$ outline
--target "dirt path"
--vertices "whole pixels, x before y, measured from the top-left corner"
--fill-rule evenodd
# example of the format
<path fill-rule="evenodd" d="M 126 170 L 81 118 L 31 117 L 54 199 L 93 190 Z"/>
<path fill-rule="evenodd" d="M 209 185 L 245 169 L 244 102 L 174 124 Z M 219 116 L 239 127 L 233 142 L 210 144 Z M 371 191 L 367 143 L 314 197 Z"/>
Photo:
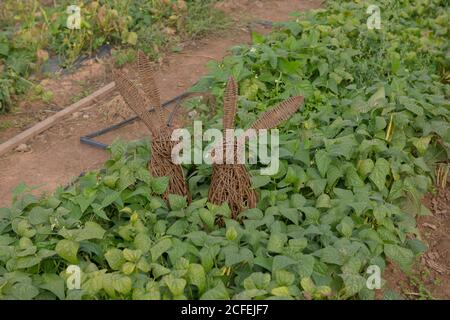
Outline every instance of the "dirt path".
<path fill-rule="evenodd" d="M 387 287 L 401 294 L 408 299 L 450 299 L 450 183 L 446 189 L 437 189 L 435 194 L 429 193 L 422 201 L 430 210 L 430 215 L 417 217 L 417 224 L 421 239 L 427 244 L 428 250 L 418 259 L 410 275 L 406 275 L 397 267 L 390 263 L 383 276 L 388 283 Z"/>
<path fill-rule="evenodd" d="M 39 185 L 38 193 L 54 190 L 56 186 L 67 183 L 84 171 L 100 167 L 107 158 L 107 153 L 80 143 L 79 137 L 93 131 L 118 122 L 131 114 L 123 105 L 121 98 L 116 95 L 81 111 L 27 142 L 31 150 L 27 152 L 19 152 L 13 151 L 0 158 L 0 206 L 10 205 L 11 199 L 11 189 L 21 182 L 34 186 Z M 218 60 L 227 54 L 227 50 L 236 44 L 249 43 L 250 39 L 249 29 L 245 27 L 247 22 L 257 20 L 284 21 L 288 19 L 291 12 L 318 8 L 322 2 L 317 0 L 265 0 L 261 1 L 249 0 L 231 0 L 219 4 L 219 8 L 229 12 L 235 22 L 230 30 L 193 42 L 187 43 L 181 52 L 168 55 L 159 71 L 161 98 L 166 100 L 183 92 L 207 72 L 206 64 L 210 59 Z M 28 112 L 23 117 L 34 117 L 37 121 L 65 106 L 72 103 L 84 94 L 87 86 L 90 92 L 109 82 L 109 77 L 102 62 L 92 62 L 88 65 L 83 67 L 74 74 L 44 81 L 44 86 L 51 88 L 54 94 L 54 104 L 49 106 L 37 103 L 27 107 Z M 119 137 L 129 140 L 143 137 L 148 134 L 144 126 L 137 122 L 103 137 L 99 140 L 110 142 Z M 0 143 L 18 133 L 16 129 L 11 129 L 0 134 Z M 4 116 L 0 121 L 7 121 L 9 116 Z"/>

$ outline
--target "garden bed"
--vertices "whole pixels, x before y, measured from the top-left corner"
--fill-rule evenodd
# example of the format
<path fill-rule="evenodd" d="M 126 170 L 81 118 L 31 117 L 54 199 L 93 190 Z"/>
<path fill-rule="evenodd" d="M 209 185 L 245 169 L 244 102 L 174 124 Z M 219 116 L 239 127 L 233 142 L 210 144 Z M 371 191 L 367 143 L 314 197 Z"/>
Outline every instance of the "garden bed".
<path fill-rule="evenodd" d="M 227 205 L 211 205 L 206 200 L 212 169 L 206 165 L 185 165 L 193 202 L 189 205 L 184 197 L 169 194 L 168 204 L 159 197 L 167 187 L 167 179 L 152 177 L 148 172 L 149 148 L 146 142 L 117 142 L 110 148 L 111 158 L 106 162 L 104 171 L 91 171 L 68 189 L 59 188 L 53 195 L 40 199 L 27 195 L 24 185 L 17 189 L 13 206 L 0 210 L 0 262 L 0 285 L 3 298 L 121 299 L 249 299 L 373 299 L 377 295 L 366 284 L 367 268 L 374 265 L 384 271 L 388 260 L 410 275 L 414 263 L 427 249 L 416 226 L 416 218 L 431 214 L 420 200 L 435 185 L 444 186 L 448 176 L 435 173 L 448 170 L 449 123 L 446 26 L 448 12 L 440 1 L 398 7 L 388 1 L 382 2 L 385 29 L 367 30 L 365 5 L 352 2 L 328 1 L 326 9 L 301 15 L 295 20 L 281 24 L 279 29 L 266 36 L 253 34 L 253 45 L 234 47 L 232 55 L 217 63 L 210 63 L 210 72 L 193 89 L 210 92 L 221 101 L 226 80 L 231 74 L 239 83 L 238 127 L 245 127 L 267 108 L 292 95 L 304 95 L 305 107 L 280 128 L 281 150 L 281 169 L 273 176 L 261 176 L 258 165 L 251 166 L 252 183 L 259 196 L 257 208 L 242 211 L 238 220 L 232 219 Z M 211 113 L 205 100 L 196 99 L 185 105 L 186 111 L 196 110 L 205 127 L 220 127 L 221 112 Z M 83 272 L 80 290 L 66 290 L 68 264 L 78 265 Z M 224 222 L 223 226 L 215 223 L 218 218 Z M 434 259 L 434 267 L 441 261 Z"/>

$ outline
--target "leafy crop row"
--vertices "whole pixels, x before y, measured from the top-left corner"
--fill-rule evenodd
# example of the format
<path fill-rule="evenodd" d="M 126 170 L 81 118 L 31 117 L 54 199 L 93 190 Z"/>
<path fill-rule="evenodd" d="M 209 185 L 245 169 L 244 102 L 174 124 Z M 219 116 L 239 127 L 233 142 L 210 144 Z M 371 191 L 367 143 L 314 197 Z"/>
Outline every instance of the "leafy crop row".
<path fill-rule="evenodd" d="M 208 90 L 221 97 L 227 77 L 232 74 L 240 83 L 238 127 L 244 127 L 269 106 L 293 94 L 302 94 L 306 97 L 304 108 L 280 128 L 280 171 L 274 176 L 260 176 L 257 164 L 251 167 L 252 181 L 259 194 L 258 207 L 241 213 L 242 223 L 229 218 L 230 211 L 226 204 L 219 207 L 205 202 L 212 169 L 208 165 L 186 166 L 193 202 L 189 206 L 183 197 L 171 195 L 167 205 L 159 196 L 167 186 L 167 179 L 151 177 L 146 169 L 150 151 L 146 142 L 116 143 L 110 148 L 111 158 L 102 171 L 88 173 L 67 189 L 60 188 L 50 196 L 39 200 L 18 188 L 12 208 L 0 209 L 0 297 L 24 299 L 186 299 L 325 299 L 374 298 L 374 292 L 366 287 L 366 268 L 374 264 L 384 270 L 388 258 L 408 273 L 416 256 L 426 249 L 415 226 L 415 215 L 428 213 L 419 200 L 433 185 L 435 165 L 448 159 L 449 134 L 448 85 L 446 81 L 448 44 L 446 40 L 448 15 L 443 1 L 381 1 L 382 30 L 366 29 L 365 4 L 330 0 L 326 9 L 304 14 L 293 21 L 281 24 L 278 29 L 267 36 L 254 35 L 254 45 L 235 47 L 231 56 L 210 65 L 211 71 L 193 90 Z M 187 107 L 197 109 L 206 127 L 220 127 L 221 113 L 211 115 L 200 100 L 192 100 Z M 67 290 L 68 264 L 80 265 L 82 271 L 81 290 Z M 226 224 L 222 227 L 214 223 L 219 216 Z"/>

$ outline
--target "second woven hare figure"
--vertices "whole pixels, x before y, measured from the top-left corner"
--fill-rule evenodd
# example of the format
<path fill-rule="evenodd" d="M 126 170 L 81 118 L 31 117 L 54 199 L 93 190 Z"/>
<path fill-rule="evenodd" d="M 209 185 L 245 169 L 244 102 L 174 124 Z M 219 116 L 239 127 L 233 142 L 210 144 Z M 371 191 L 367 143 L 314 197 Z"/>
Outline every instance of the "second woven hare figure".
<path fill-rule="evenodd" d="M 208 198 L 209 202 L 219 205 L 227 201 L 234 219 L 245 208 L 255 208 L 257 201 L 257 195 L 254 189 L 252 189 L 250 176 L 244 164 L 238 164 L 236 160 L 232 164 L 222 163 L 224 164 L 213 163 L 213 168 L 211 184 L 209 190 Z M 275 127 L 287 119 L 298 110 L 303 101 L 303 96 L 295 96 L 284 101 L 275 107 L 267 111 L 256 121 L 251 125 L 250 129 L 258 130 L 263 129 L 269 129 Z M 230 77 L 225 90 L 224 97 L 224 109 L 223 124 L 224 130 L 233 129 L 237 106 L 237 85 L 234 79 Z M 235 155 L 238 148 L 236 140 L 231 144 L 224 140 L 222 152 L 225 154 L 232 151 L 228 148 L 234 148 Z"/>
<path fill-rule="evenodd" d="M 161 105 L 159 91 L 154 79 L 152 69 L 149 61 L 143 52 L 139 51 L 138 56 L 138 73 L 143 92 L 136 86 L 122 73 L 118 71 L 114 71 L 115 81 L 117 87 L 127 105 L 133 110 L 149 129 L 151 133 L 151 158 L 149 166 L 150 171 L 153 176 L 160 177 L 165 176 L 169 177 L 169 186 L 163 196 L 166 200 L 169 193 L 187 196 L 189 203 L 191 199 L 181 166 L 173 163 L 171 157 L 171 152 L 174 145 L 170 138 L 173 129 L 167 125 L 167 120 Z M 150 105 L 154 107 L 154 114 L 151 114 L 146 108 Z"/>

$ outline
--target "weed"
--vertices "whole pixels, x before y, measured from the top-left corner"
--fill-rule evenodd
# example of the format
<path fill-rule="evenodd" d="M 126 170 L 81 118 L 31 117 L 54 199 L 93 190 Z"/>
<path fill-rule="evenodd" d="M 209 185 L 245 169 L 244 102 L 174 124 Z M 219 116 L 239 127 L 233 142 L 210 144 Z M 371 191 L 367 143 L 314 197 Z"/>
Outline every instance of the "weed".
<path fill-rule="evenodd" d="M 0 131 L 3 131 L 10 128 L 14 126 L 14 123 L 11 121 L 6 120 L 2 120 L 0 123 Z"/>

